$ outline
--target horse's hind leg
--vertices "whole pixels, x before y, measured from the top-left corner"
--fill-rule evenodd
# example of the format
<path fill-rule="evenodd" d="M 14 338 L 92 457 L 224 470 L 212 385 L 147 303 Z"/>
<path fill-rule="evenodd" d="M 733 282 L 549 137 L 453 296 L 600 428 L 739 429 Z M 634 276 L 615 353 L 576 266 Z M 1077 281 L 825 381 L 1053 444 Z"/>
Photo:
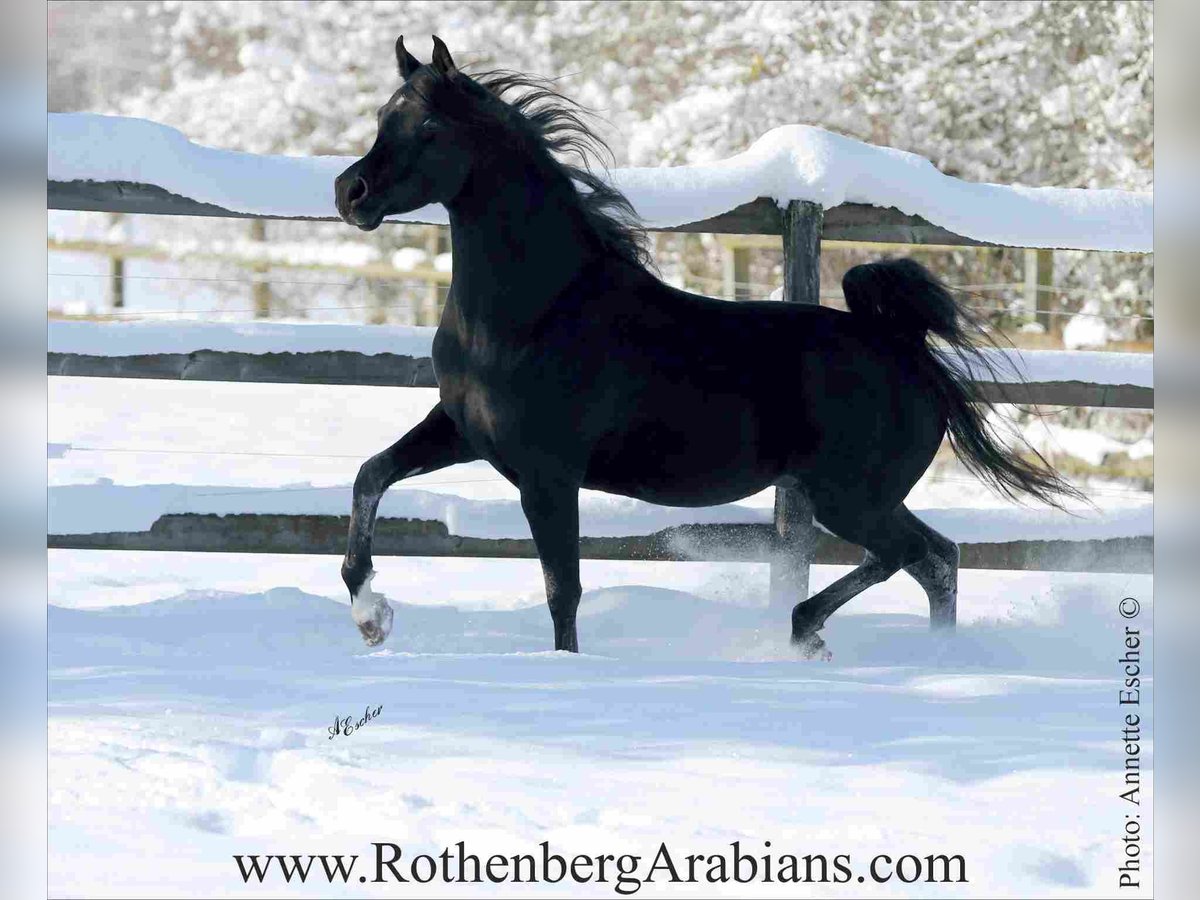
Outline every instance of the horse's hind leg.
<path fill-rule="evenodd" d="M 827 528 L 838 536 L 863 546 L 866 551 L 863 561 L 858 567 L 812 597 L 796 605 L 792 614 L 792 642 L 809 658 L 831 658 L 830 654 L 818 633 L 834 612 L 865 589 L 886 580 L 899 570 L 927 556 L 926 540 L 897 510 L 878 517 L 857 515 L 855 511 L 844 508 L 823 511 L 818 502 L 817 519 Z"/>
<path fill-rule="evenodd" d="M 957 544 L 931 528 L 905 508 L 903 513 L 926 540 L 929 551 L 924 558 L 905 567 L 906 571 L 920 584 L 927 594 L 929 602 L 931 627 L 935 629 L 953 630 L 956 624 L 957 582 L 959 559 L 959 548 Z"/>
<path fill-rule="evenodd" d="M 370 580 L 374 574 L 371 555 L 374 529 L 379 502 L 386 489 L 401 479 L 437 470 L 453 464 L 478 459 L 439 404 L 424 419 L 390 447 L 367 460 L 360 468 L 354 484 L 347 549 L 340 573 L 351 595 L 351 613 L 365 641 L 370 645 L 377 645 L 387 637 L 391 627 L 392 612 L 383 597 L 371 591 Z"/>

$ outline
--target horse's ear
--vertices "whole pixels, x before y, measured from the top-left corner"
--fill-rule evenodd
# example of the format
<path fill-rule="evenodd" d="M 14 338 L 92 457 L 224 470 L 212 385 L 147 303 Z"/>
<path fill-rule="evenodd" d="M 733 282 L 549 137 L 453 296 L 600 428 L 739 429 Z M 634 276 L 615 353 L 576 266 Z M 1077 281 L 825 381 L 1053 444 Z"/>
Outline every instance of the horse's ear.
<path fill-rule="evenodd" d="M 417 58 L 408 52 L 404 46 L 403 40 L 403 34 L 397 38 L 395 45 L 396 56 L 399 74 L 407 81 L 415 70 L 422 66 Z"/>
<path fill-rule="evenodd" d="M 435 34 L 433 37 L 434 48 L 432 60 L 432 64 L 435 70 L 446 76 L 451 77 L 457 75 L 458 71 L 444 42 Z"/>

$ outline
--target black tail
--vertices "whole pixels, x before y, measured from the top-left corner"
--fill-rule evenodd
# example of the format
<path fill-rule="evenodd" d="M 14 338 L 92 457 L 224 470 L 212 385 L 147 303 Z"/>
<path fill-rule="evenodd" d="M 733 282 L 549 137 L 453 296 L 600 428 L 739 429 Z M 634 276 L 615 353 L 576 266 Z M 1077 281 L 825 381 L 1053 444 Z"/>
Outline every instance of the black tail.
<path fill-rule="evenodd" d="M 903 258 L 854 266 L 843 277 L 843 290 L 849 310 L 856 315 L 873 320 L 897 340 L 915 342 L 945 409 L 950 440 L 954 451 L 967 468 L 1005 496 L 1015 499 L 1024 492 L 1047 504 L 1062 508 L 1062 497 L 1084 499 L 1082 494 L 1057 474 L 1038 452 L 1026 444 L 1022 449 L 1039 463 L 1033 464 L 1005 446 L 986 418 L 992 404 L 975 400 L 970 370 L 997 375 L 997 366 L 971 338 L 995 345 L 983 332 L 979 319 L 956 302 L 948 287 L 917 262 Z M 927 338 L 931 334 L 941 339 L 945 346 L 933 346 Z"/>

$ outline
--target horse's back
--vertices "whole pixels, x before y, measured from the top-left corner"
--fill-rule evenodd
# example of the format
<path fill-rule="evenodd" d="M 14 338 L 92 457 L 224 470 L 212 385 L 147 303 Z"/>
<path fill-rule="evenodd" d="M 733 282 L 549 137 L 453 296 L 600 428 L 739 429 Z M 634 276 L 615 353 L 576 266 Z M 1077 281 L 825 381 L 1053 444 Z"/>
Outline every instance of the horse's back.
<path fill-rule="evenodd" d="M 871 406 L 881 398 L 880 387 L 898 380 L 912 383 L 919 378 L 920 364 L 910 349 L 849 312 L 816 305 L 767 301 L 724 301 L 675 289 L 656 281 L 640 287 L 627 313 L 617 317 L 618 335 L 606 345 L 626 349 L 630 365 L 643 360 L 659 378 L 682 379 L 705 391 L 719 393 L 735 391 L 776 411 L 801 395 L 815 402 L 857 400 Z"/>

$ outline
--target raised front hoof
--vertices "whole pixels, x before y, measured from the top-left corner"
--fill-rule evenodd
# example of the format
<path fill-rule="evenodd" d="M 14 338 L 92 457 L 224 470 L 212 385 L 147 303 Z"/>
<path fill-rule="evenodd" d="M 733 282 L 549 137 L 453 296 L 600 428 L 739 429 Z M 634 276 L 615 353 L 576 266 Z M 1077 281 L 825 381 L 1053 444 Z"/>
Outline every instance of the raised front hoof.
<path fill-rule="evenodd" d="M 803 635 L 792 635 L 791 644 L 796 648 L 802 658 L 808 660 L 818 660 L 824 662 L 830 662 L 834 656 L 818 633 L 813 632 Z"/>
<path fill-rule="evenodd" d="M 357 592 L 352 595 L 351 614 L 366 644 L 373 647 L 382 643 L 390 634 L 392 628 L 394 612 L 383 596 L 374 592 L 370 586 L 374 571 L 366 579 Z"/>
<path fill-rule="evenodd" d="M 373 622 L 356 623 L 367 646 L 374 647 L 384 642 L 390 632 L 390 621 Z M 386 619 L 390 620 L 391 611 L 389 607 Z"/>

